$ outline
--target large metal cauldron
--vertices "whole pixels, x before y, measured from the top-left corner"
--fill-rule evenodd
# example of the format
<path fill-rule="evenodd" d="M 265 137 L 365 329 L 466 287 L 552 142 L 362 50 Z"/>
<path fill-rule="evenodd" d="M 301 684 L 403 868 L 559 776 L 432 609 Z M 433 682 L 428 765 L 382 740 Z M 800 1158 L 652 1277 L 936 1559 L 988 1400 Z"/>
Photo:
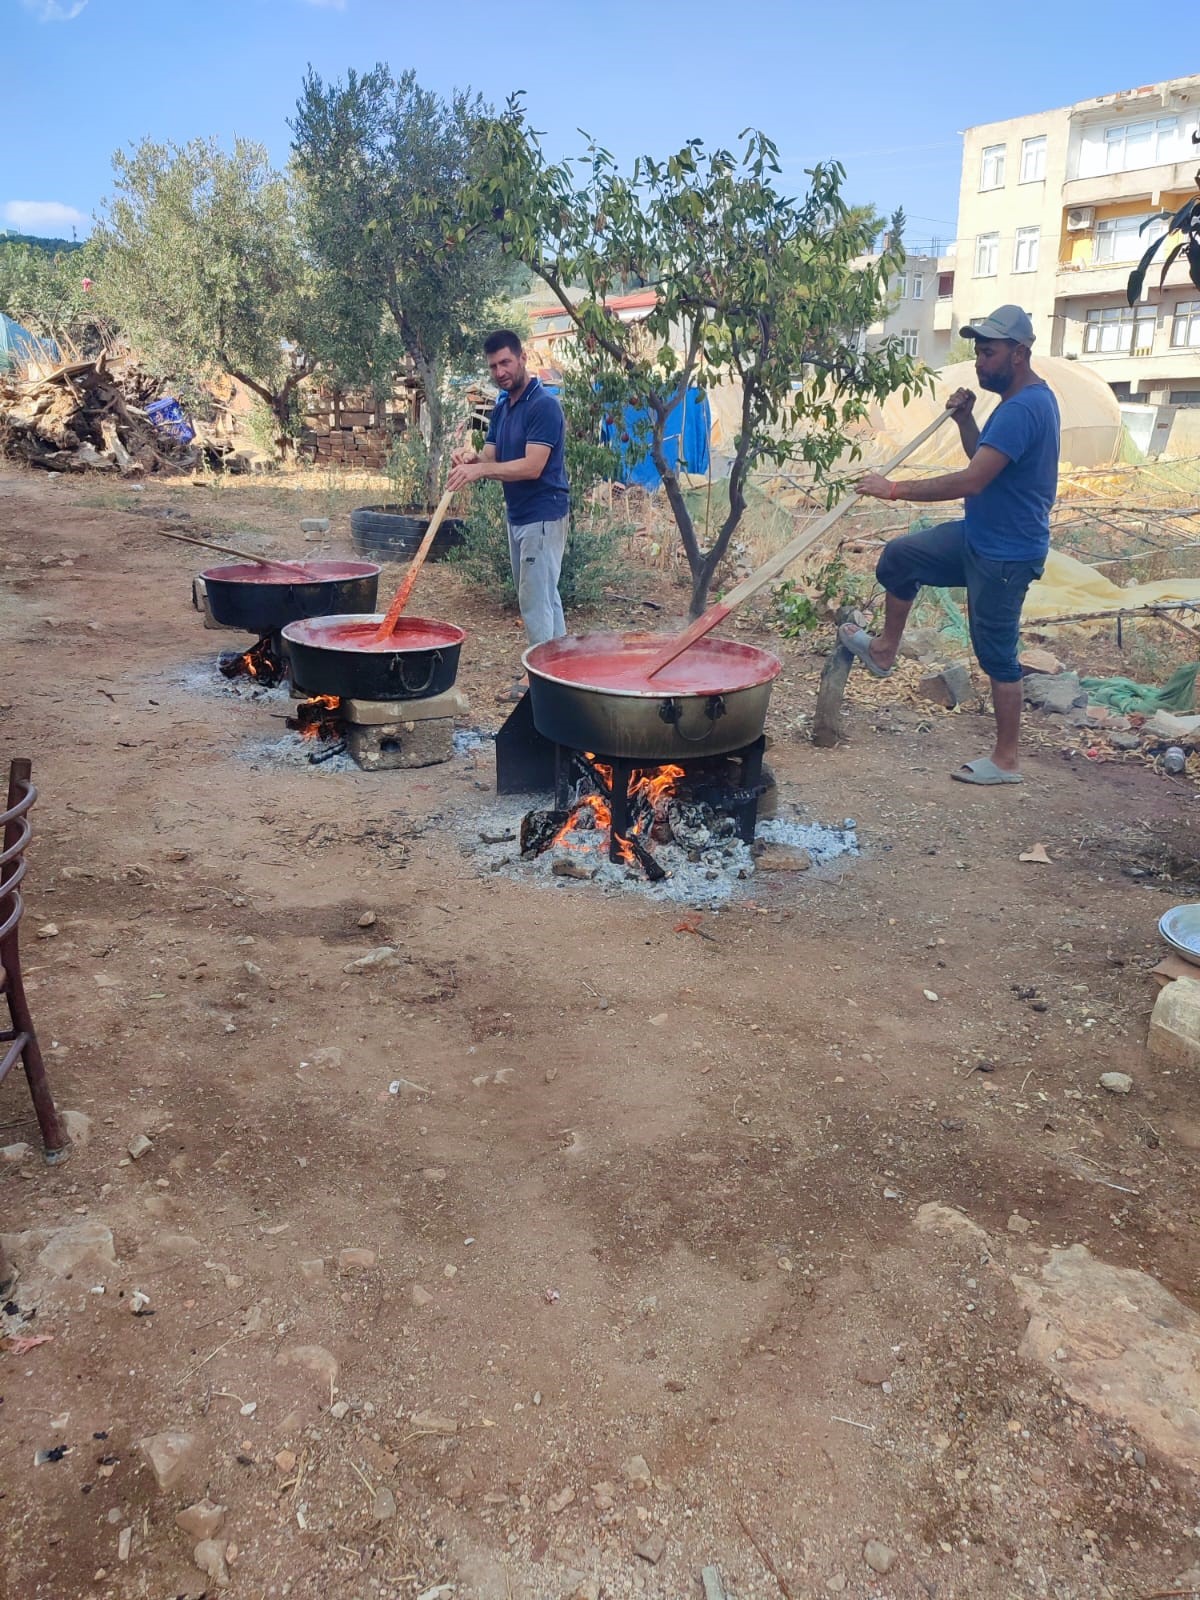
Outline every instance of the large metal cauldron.
<path fill-rule="evenodd" d="M 371 562 L 339 560 L 297 562 L 295 577 L 284 567 L 263 567 L 253 563 L 229 564 L 208 569 L 201 574 L 215 622 L 261 636 L 276 631 L 297 620 L 334 614 L 372 612 L 376 605 L 380 566 Z"/>
<path fill-rule="evenodd" d="M 556 639 L 530 648 L 522 658 L 529 674 L 533 721 L 539 733 L 560 744 L 600 755 L 660 763 L 686 757 L 723 754 L 753 743 L 763 731 L 772 683 L 782 669 L 779 660 L 767 650 L 712 636 L 703 638 L 651 680 L 645 671 L 670 636 L 635 633 L 593 633 Z"/>
<path fill-rule="evenodd" d="M 293 686 L 308 694 L 374 700 L 405 700 L 437 695 L 454 686 L 465 632 L 451 623 L 404 615 L 388 642 L 376 646 L 373 638 L 384 616 L 374 613 L 323 617 L 288 624 L 282 631 L 291 666 Z"/>

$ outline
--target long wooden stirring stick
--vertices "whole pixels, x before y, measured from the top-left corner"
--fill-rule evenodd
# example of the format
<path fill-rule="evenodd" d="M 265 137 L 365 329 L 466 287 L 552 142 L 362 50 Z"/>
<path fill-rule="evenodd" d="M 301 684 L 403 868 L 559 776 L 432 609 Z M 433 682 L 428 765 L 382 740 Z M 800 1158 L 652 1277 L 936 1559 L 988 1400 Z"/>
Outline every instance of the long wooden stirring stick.
<path fill-rule="evenodd" d="M 273 567 L 288 571 L 293 574 L 304 574 L 307 578 L 307 571 L 302 564 L 266 558 L 207 540 L 166 529 L 157 530 L 161 536 L 188 543 L 216 552 L 237 557 L 241 560 L 263 566 Z"/>
<path fill-rule="evenodd" d="M 733 611 L 774 578 L 793 561 L 821 539 L 836 522 L 860 500 L 858 491 L 852 491 L 839 504 L 798 535 L 728 593 L 723 600 L 711 606 L 682 633 L 661 651 L 647 669 L 646 678 L 652 678 L 691 646 L 723 622 Z M 952 414 L 944 411 L 890 461 L 877 471 L 886 477 L 928 439 Z"/>
<path fill-rule="evenodd" d="M 449 507 L 454 492 L 447 490 L 442 496 L 409 568 L 397 591 L 388 611 L 374 636 L 375 642 L 383 642 L 393 633 L 406 605 L 429 550 Z"/>

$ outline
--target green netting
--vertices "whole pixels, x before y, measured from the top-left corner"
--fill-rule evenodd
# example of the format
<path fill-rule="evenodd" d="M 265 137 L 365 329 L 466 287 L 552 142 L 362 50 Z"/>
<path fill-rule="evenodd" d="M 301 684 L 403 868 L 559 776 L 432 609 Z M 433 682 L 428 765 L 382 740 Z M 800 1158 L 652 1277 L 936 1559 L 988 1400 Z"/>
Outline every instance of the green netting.
<path fill-rule="evenodd" d="M 1161 688 L 1139 684 L 1125 677 L 1098 678 L 1085 676 L 1079 680 L 1088 693 L 1089 701 L 1107 706 L 1121 714 L 1132 712 L 1151 714 L 1160 709 L 1175 712 L 1192 712 L 1195 708 L 1195 685 L 1200 662 L 1179 667 Z"/>

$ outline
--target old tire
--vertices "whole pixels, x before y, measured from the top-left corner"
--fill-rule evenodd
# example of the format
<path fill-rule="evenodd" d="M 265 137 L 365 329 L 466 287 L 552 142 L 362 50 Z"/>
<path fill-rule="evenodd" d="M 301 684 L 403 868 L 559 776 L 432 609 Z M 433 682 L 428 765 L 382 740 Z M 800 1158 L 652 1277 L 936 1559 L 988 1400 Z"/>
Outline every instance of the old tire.
<path fill-rule="evenodd" d="M 381 505 L 359 508 L 351 512 L 350 523 L 352 540 L 356 550 L 365 555 L 395 561 L 401 561 L 414 555 L 432 519 L 429 514 L 422 515 L 416 508 L 394 507 Z M 463 519 L 447 518 L 442 522 L 427 559 L 434 560 L 442 558 L 463 539 Z"/>

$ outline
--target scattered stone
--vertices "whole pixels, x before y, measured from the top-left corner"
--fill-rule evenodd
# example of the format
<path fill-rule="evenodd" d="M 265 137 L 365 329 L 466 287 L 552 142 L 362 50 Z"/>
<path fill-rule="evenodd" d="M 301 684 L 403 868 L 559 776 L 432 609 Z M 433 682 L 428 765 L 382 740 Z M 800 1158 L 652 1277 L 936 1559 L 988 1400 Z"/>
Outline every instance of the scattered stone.
<path fill-rule="evenodd" d="M 330 1414 L 333 1419 L 337 1421 L 343 1420 L 350 1413 L 350 1404 L 342 1399 L 330 1406 Z"/>
<path fill-rule="evenodd" d="M 572 1591 L 571 1600 L 600 1600 L 600 1587 L 598 1579 L 591 1577 L 585 1579 Z"/>
<path fill-rule="evenodd" d="M 301 532 L 320 535 L 330 532 L 330 518 L 301 518 L 300 523 Z"/>
<path fill-rule="evenodd" d="M 28 1158 L 32 1153 L 31 1147 L 27 1142 L 22 1141 L 0 1147 L 0 1159 L 9 1163 L 18 1163 Z"/>
<path fill-rule="evenodd" d="M 140 1159 L 153 1149 L 153 1142 L 144 1134 L 139 1134 L 132 1139 L 127 1148 L 128 1155 L 135 1161 Z"/>
<path fill-rule="evenodd" d="M 397 947 L 385 945 L 374 949 L 360 957 L 345 964 L 342 969 L 344 973 L 355 974 L 374 969 L 389 970 L 401 967 L 404 964 Z"/>
<path fill-rule="evenodd" d="M 628 1485 L 635 1490 L 646 1490 L 652 1486 L 652 1474 L 643 1456 L 636 1455 L 630 1458 L 622 1465 L 621 1470 L 622 1475 Z"/>
<path fill-rule="evenodd" d="M 1081 687 L 1078 675 L 1074 672 L 1063 671 L 1057 674 L 1033 673 L 1023 679 L 1023 691 L 1026 704 L 1051 712 L 1064 714 L 1077 705 L 1087 706 L 1087 692 Z"/>
<path fill-rule="evenodd" d="M 614 1485 L 606 1481 L 601 1481 L 591 1486 L 591 1491 L 594 1508 L 601 1513 L 612 1510 L 615 1505 L 616 1490 Z"/>
<path fill-rule="evenodd" d="M 1100 1086 L 1110 1093 L 1125 1095 L 1130 1093 L 1133 1087 L 1133 1079 L 1127 1074 L 1113 1071 L 1102 1074 L 1098 1081 Z"/>
<path fill-rule="evenodd" d="M 1152 1056 L 1173 1066 L 1192 1067 L 1200 1066 L 1200 980 L 1181 976 L 1168 984 L 1159 992 L 1153 1009 L 1148 1038 L 1148 1048 Z"/>
<path fill-rule="evenodd" d="M 1125 751 L 1132 751 L 1140 748 L 1141 740 L 1137 734 L 1117 731 L 1109 734 L 1109 741 L 1115 749 Z"/>
<path fill-rule="evenodd" d="M 177 1513 L 175 1520 L 175 1526 L 194 1541 L 211 1540 L 220 1532 L 226 1515 L 226 1508 L 205 1498 Z"/>
<path fill-rule="evenodd" d="M 1041 1362 L 1075 1401 L 1102 1416 L 1114 1418 L 1141 1434 L 1147 1443 L 1191 1472 L 1200 1469 L 1200 1317 L 1169 1293 L 1156 1279 L 1138 1270 L 1115 1267 L 1093 1257 L 1085 1245 L 1051 1250 L 1038 1282 L 1018 1273 L 1011 1280 L 1031 1319 L 1018 1351 L 1021 1357 Z"/>
<path fill-rule="evenodd" d="M 924 1233 L 934 1233 L 957 1238 L 977 1246 L 982 1250 L 990 1249 L 990 1240 L 986 1231 L 959 1209 L 937 1202 L 927 1202 L 918 1208 L 915 1219 L 917 1230 Z"/>
<path fill-rule="evenodd" d="M 116 1261 L 112 1231 L 99 1222 L 86 1221 L 60 1230 L 53 1234 L 37 1256 L 37 1264 L 42 1270 L 59 1277 L 69 1276 L 86 1262 L 94 1262 L 104 1265 L 113 1265 Z"/>
<path fill-rule="evenodd" d="M 860 1363 L 854 1371 L 855 1382 L 867 1387 L 881 1387 L 890 1381 L 895 1364 L 885 1357 L 877 1360 Z"/>
<path fill-rule="evenodd" d="M 847 1585 L 847 1578 L 842 1574 L 833 1574 L 826 1582 L 825 1586 L 828 1591 L 834 1593 L 841 1593 L 845 1592 Z"/>
<path fill-rule="evenodd" d="M 576 1490 L 572 1486 L 567 1486 L 547 1500 L 547 1510 L 553 1515 L 558 1515 L 576 1500 Z"/>
<path fill-rule="evenodd" d="M 189 1467 L 195 1462 L 199 1448 L 197 1439 L 191 1434 L 175 1429 L 138 1439 L 137 1444 L 155 1474 L 159 1487 L 164 1490 L 172 1488 L 186 1473 Z"/>
<path fill-rule="evenodd" d="M 90 1136 L 91 1118 L 80 1110 L 69 1109 L 61 1112 L 60 1117 L 72 1145 L 82 1147 L 87 1144 Z"/>
<path fill-rule="evenodd" d="M 376 1522 L 383 1522 L 395 1518 L 398 1508 L 393 1492 L 385 1486 L 381 1486 L 375 1493 L 373 1508 L 373 1514 Z"/>
<path fill-rule="evenodd" d="M 666 1534 L 659 1530 L 655 1530 L 634 1547 L 637 1556 L 651 1565 L 657 1565 L 665 1553 L 667 1542 Z"/>
<path fill-rule="evenodd" d="M 372 910 L 366 910 L 357 918 L 357 926 L 364 929 L 374 926 L 377 921 L 377 914 Z"/>
<path fill-rule="evenodd" d="M 413 1306 L 421 1310 L 434 1302 L 434 1296 L 420 1284 L 413 1284 L 410 1293 Z"/>
<path fill-rule="evenodd" d="M 323 1279 L 325 1264 L 323 1259 L 319 1258 L 313 1258 L 299 1262 L 299 1270 L 306 1283 L 315 1284 Z"/>
<path fill-rule="evenodd" d="M 344 1271 L 369 1269 L 375 1265 L 377 1258 L 377 1253 L 372 1249 L 351 1247 L 339 1251 L 338 1261 L 339 1269 Z"/>
<path fill-rule="evenodd" d="M 1033 647 L 1019 652 L 1019 663 L 1024 675 L 1058 675 L 1064 670 L 1062 662 L 1047 649 Z"/>
<path fill-rule="evenodd" d="M 122 1529 L 118 1539 L 118 1546 L 117 1550 L 118 1558 L 121 1562 L 126 1562 L 130 1559 L 133 1530 L 132 1526 L 127 1526 Z"/>
<path fill-rule="evenodd" d="M 226 1559 L 226 1551 L 224 1543 L 210 1538 L 197 1543 L 193 1551 L 194 1564 L 219 1587 L 225 1587 L 229 1582 L 229 1574 Z"/>
<path fill-rule="evenodd" d="M 48 922 L 37 929 L 37 937 L 43 940 L 50 939 L 58 936 L 60 931 L 57 925 L 52 922 Z"/>
<path fill-rule="evenodd" d="M 800 847 L 784 845 L 771 845 L 755 858 L 755 867 L 757 871 L 767 872 L 771 871 L 797 873 L 809 870 L 812 865 L 812 857 L 808 851 Z"/>
<path fill-rule="evenodd" d="M 917 686 L 917 693 L 924 699 L 947 709 L 951 709 L 977 698 L 969 669 L 964 663 L 955 662 L 947 665 L 935 673 L 920 680 Z"/>
<path fill-rule="evenodd" d="M 452 1436 L 458 1433 L 458 1421 L 427 1410 L 412 1415 L 411 1420 L 412 1426 L 420 1433 L 433 1435 Z"/>
<path fill-rule="evenodd" d="M 1008 1231 L 1020 1235 L 1027 1235 L 1033 1226 L 1032 1222 L 1015 1211 L 1008 1217 L 1006 1225 Z"/>
<path fill-rule="evenodd" d="M 864 1548 L 863 1558 L 866 1564 L 875 1572 L 884 1576 L 891 1571 L 898 1558 L 895 1551 L 878 1540 L 868 1540 Z"/>
<path fill-rule="evenodd" d="M 290 1346 L 275 1357 L 277 1365 L 296 1367 L 309 1374 L 320 1383 L 323 1389 L 327 1390 L 336 1384 L 339 1368 L 338 1360 L 325 1348 L 318 1345 Z"/>
<path fill-rule="evenodd" d="M 295 1469 L 297 1462 L 297 1456 L 292 1450 L 284 1448 L 277 1452 L 274 1457 L 274 1461 L 278 1469 L 284 1473 L 290 1473 Z"/>
<path fill-rule="evenodd" d="M 714 1566 L 707 1566 L 701 1569 L 700 1575 L 704 1600 L 729 1600 L 719 1569 Z"/>
<path fill-rule="evenodd" d="M 560 858 L 554 861 L 551 870 L 553 876 L 564 879 L 590 881 L 594 875 L 594 871 L 569 858 Z"/>

